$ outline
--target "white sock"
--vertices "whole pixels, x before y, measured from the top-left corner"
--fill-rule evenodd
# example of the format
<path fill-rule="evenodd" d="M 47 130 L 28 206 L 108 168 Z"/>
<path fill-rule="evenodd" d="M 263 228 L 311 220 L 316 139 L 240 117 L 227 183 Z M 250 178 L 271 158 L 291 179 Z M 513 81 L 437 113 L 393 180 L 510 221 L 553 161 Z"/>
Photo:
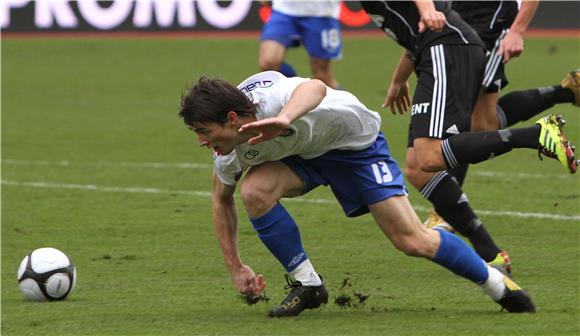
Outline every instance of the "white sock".
<path fill-rule="evenodd" d="M 487 280 L 481 285 L 482 290 L 488 295 L 495 301 L 497 301 L 501 299 L 505 292 L 506 286 L 504 279 L 505 276 L 499 271 L 496 269 L 487 265 L 489 275 Z"/>
<path fill-rule="evenodd" d="M 303 286 L 319 286 L 323 283 L 320 278 L 314 269 L 314 268 L 308 258 L 300 264 L 300 265 L 290 272 L 290 275 L 296 280 L 301 282 Z"/>

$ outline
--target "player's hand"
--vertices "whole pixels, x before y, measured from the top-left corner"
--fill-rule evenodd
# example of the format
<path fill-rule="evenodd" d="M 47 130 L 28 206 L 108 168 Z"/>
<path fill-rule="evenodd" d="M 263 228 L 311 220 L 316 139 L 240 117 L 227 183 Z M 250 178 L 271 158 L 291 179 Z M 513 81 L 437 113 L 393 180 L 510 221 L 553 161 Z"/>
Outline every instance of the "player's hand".
<path fill-rule="evenodd" d="M 512 58 L 520 56 L 524 49 L 524 39 L 522 34 L 513 31 L 509 31 L 505 37 L 501 42 L 498 50 L 498 54 L 502 55 L 504 64 L 505 63 L 509 62 Z"/>
<path fill-rule="evenodd" d="M 399 113 L 400 114 L 404 114 L 411 105 L 411 101 L 409 95 L 409 89 L 407 81 L 402 83 L 391 83 L 390 87 L 389 87 L 385 101 L 381 107 L 388 107 L 393 114 Z"/>
<path fill-rule="evenodd" d="M 247 265 L 243 265 L 242 267 L 231 272 L 232 282 L 237 291 L 241 294 L 248 295 L 259 295 L 266 287 L 266 283 L 262 275 L 260 273 L 257 277 L 251 268 Z"/>
<path fill-rule="evenodd" d="M 289 122 L 285 118 L 278 116 L 279 117 L 268 118 L 245 124 L 240 127 L 239 132 L 243 132 L 254 131 L 258 133 L 258 135 L 253 137 L 248 140 L 248 144 L 253 145 L 266 141 L 270 140 L 278 136 L 282 130 L 289 127 Z"/>
<path fill-rule="evenodd" d="M 444 27 L 446 22 L 446 17 L 442 12 L 435 10 L 429 10 L 422 14 L 419 23 L 419 32 L 422 33 L 428 28 L 432 30 L 437 32 L 441 31 Z"/>

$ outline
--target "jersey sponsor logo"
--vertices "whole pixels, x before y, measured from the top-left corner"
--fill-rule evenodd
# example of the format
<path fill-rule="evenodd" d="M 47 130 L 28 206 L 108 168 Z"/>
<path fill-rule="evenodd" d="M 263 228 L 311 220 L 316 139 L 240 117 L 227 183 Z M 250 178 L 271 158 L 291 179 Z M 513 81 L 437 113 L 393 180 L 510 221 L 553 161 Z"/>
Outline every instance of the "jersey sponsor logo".
<path fill-rule="evenodd" d="M 249 95 L 251 91 L 255 90 L 257 88 L 266 88 L 270 87 L 275 83 L 271 80 L 259 80 L 248 84 L 240 89 L 240 91 L 241 91 L 247 95 Z"/>
<path fill-rule="evenodd" d="M 457 124 L 454 124 L 446 130 L 446 133 L 449 134 L 458 134 L 460 133 L 456 125 Z"/>
<path fill-rule="evenodd" d="M 251 149 L 244 153 L 244 157 L 249 160 L 255 159 L 259 154 L 259 151 Z"/>
<path fill-rule="evenodd" d="M 283 137 L 287 137 L 291 136 L 295 134 L 295 130 L 291 128 L 285 128 L 280 132 L 278 136 Z"/>
<path fill-rule="evenodd" d="M 427 113 L 429 109 L 430 103 L 428 102 L 424 102 L 426 103 L 421 103 L 415 104 L 412 106 L 412 110 L 411 115 L 413 115 Z"/>

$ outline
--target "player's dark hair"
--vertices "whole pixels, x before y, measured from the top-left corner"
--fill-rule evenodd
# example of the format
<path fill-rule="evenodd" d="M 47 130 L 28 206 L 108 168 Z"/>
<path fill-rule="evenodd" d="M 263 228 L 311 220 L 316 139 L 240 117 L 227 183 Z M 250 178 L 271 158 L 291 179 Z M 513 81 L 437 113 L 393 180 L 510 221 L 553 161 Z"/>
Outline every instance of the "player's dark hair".
<path fill-rule="evenodd" d="M 182 95 L 179 115 L 184 121 L 185 125 L 194 126 L 197 124 L 214 122 L 222 124 L 226 122 L 228 112 L 234 111 L 241 116 L 254 116 L 256 112 L 256 104 L 252 103 L 247 96 L 234 86 L 227 82 L 219 79 L 211 79 L 202 75 L 197 84 L 190 88 L 186 94 Z"/>

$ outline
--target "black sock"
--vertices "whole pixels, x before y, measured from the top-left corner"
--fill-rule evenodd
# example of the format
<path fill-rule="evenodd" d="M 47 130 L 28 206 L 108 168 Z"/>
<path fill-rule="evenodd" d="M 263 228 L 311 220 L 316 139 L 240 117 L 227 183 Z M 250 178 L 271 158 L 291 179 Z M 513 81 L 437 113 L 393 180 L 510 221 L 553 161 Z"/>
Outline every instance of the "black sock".
<path fill-rule="evenodd" d="M 505 153 L 511 151 L 512 147 L 508 137 L 506 140 L 499 131 L 486 131 L 482 132 L 468 132 L 457 134 L 446 139 L 441 144 L 443 155 L 448 168 L 453 169 L 462 164 L 471 163 L 478 163 L 487 160 Z"/>
<path fill-rule="evenodd" d="M 449 170 L 455 168 L 462 164 L 471 163 L 478 163 L 498 156 L 510 151 L 514 148 L 537 148 L 540 131 L 540 125 L 535 125 L 530 127 L 515 129 L 506 129 L 494 131 L 472 132 L 461 133 L 448 138 L 441 143 L 442 153 Z"/>
<path fill-rule="evenodd" d="M 498 104 L 503 110 L 505 114 L 507 122 L 506 128 L 521 121 L 527 120 L 553 106 L 558 103 L 574 103 L 574 96 L 572 91 L 561 87 L 559 84 L 555 86 L 545 87 L 522 91 L 517 91 L 511 92 L 503 96 L 499 99 Z"/>
<path fill-rule="evenodd" d="M 520 128 L 514 128 L 504 131 L 510 131 L 511 135 L 510 139 L 513 148 L 526 148 L 537 149 L 539 145 L 539 137 L 541 130 L 540 125 L 536 124 L 530 127 Z"/>
<path fill-rule="evenodd" d="M 492 261 L 501 250 L 495 243 L 471 208 L 467 198 L 456 181 L 446 172 L 441 172 L 433 176 L 433 177 L 420 191 L 423 196 L 432 202 L 437 213 L 457 231 L 469 239 L 478 255 L 487 262 Z"/>
<path fill-rule="evenodd" d="M 465 180 L 469 165 L 467 164 L 462 164 L 452 169 L 447 170 L 447 171 L 457 182 L 460 186 L 463 186 Z"/>

